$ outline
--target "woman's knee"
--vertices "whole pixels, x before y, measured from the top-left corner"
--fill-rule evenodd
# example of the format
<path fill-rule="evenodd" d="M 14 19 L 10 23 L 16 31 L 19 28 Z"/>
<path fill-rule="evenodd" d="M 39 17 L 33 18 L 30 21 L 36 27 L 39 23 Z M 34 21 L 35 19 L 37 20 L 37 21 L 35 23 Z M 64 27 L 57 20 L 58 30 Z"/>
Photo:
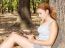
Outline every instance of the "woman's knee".
<path fill-rule="evenodd" d="M 10 37 L 14 38 L 16 35 L 15 31 L 14 33 L 13 31 L 10 35 Z"/>

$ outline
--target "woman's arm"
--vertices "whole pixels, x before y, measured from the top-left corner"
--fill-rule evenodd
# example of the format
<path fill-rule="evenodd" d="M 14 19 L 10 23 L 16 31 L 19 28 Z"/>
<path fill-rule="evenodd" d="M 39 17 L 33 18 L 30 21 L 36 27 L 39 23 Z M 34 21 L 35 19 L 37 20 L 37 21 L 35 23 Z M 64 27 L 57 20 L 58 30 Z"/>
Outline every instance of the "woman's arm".
<path fill-rule="evenodd" d="M 58 30 L 56 22 L 54 21 L 55 22 L 51 23 L 50 28 L 50 32 L 51 32 L 50 36 L 48 40 L 39 40 L 31 39 L 30 41 L 36 44 L 43 45 L 49 45 L 47 46 L 52 45 L 53 45 L 54 42 L 56 38 L 57 34 L 57 30 Z"/>

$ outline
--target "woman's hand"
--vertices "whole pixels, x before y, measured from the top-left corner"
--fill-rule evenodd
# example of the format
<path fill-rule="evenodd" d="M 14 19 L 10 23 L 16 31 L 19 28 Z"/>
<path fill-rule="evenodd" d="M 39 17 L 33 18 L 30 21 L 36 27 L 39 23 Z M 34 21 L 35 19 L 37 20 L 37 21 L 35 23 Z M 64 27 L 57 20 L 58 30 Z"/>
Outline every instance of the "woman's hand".
<path fill-rule="evenodd" d="M 28 39 L 30 42 L 34 42 L 35 40 L 35 36 L 33 35 L 28 35 Z"/>
<path fill-rule="evenodd" d="M 33 42 L 35 40 L 35 36 L 33 35 L 23 35 L 28 38 L 29 41 Z"/>

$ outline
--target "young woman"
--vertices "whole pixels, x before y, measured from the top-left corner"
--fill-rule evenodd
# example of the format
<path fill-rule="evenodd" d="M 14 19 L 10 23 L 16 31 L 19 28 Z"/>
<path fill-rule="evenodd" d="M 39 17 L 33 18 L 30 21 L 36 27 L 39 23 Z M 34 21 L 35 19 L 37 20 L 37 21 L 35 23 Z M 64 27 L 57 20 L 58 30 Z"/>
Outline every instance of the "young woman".
<path fill-rule="evenodd" d="M 18 35 L 18 34 L 13 32 L 0 46 L 0 48 L 12 48 L 14 44 L 15 43 L 16 43 L 24 48 L 51 48 L 51 47 L 53 44 L 56 38 L 57 34 L 57 29 L 58 31 L 56 20 L 55 22 L 55 17 L 56 11 L 55 13 L 54 9 L 52 9 L 47 3 L 43 3 L 39 5 L 37 9 L 38 16 L 41 20 L 40 26 L 39 26 L 37 30 L 39 34 L 36 38 L 35 40 L 34 35 L 24 35 L 28 37 L 29 38 L 26 38 L 22 36 Z"/>

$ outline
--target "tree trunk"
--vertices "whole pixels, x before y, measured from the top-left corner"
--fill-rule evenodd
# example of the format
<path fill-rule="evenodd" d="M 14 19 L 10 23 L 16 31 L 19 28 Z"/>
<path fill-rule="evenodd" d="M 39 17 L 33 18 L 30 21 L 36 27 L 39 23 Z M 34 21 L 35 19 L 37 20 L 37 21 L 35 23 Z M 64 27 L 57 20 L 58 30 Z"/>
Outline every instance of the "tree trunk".
<path fill-rule="evenodd" d="M 29 28 L 33 26 L 33 24 L 30 17 L 31 17 L 30 8 L 30 0 L 19 0 L 18 12 L 22 20 L 24 25 L 27 27 L 29 27 Z M 23 28 L 24 28 L 24 27 L 23 26 Z"/>
<path fill-rule="evenodd" d="M 50 6 L 53 6 L 53 4 L 57 11 L 57 20 L 59 28 L 59 31 L 58 36 L 55 43 L 52 48 L 65 48 L 65 24 L 64 26 L 65 22 L 65 0 L 50 0 L 49 2 Z"/>

